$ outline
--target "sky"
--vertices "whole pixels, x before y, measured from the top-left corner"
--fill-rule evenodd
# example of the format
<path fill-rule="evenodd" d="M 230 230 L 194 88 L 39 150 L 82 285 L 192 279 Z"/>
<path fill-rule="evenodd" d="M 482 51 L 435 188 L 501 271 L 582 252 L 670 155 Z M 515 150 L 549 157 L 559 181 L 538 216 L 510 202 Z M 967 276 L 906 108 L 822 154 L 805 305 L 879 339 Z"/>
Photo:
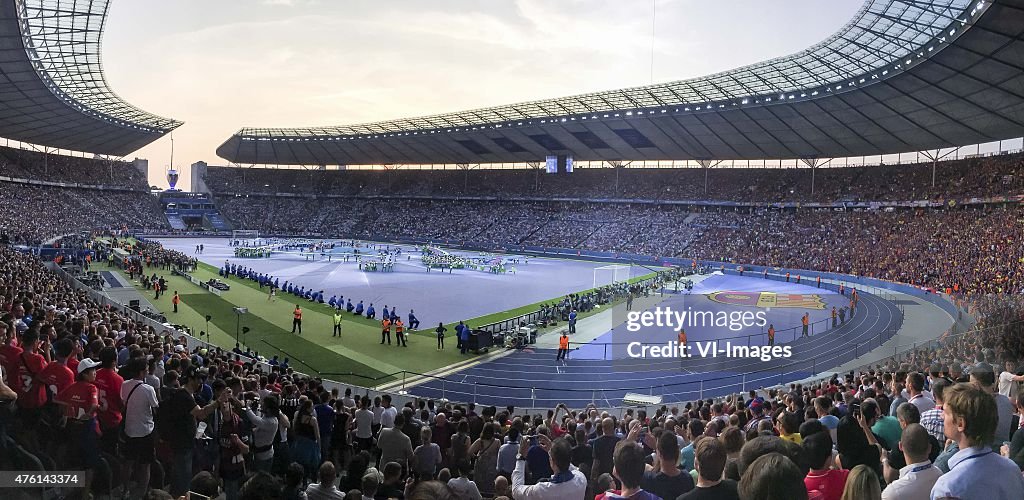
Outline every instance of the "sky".
<path fill-rule="evenodd" d="M 698 77 L 797 52 L 828 37 L 854 16 L 861 0 L 732 0 L 725 2 L 689 0 L 248 0 L 112 0 L 103 41 L 103 65 L 109 86 L 127 101 L 147 111 L 186 122 L 174 132 L 174 164 L 181 174 L 179 188 L 190 188 L 190 164 L 200 160 L 216 166 L 228 163 L 216 156 L 215 149 L 243 126 L 268 127 L 345 125 L 446 112 Z M 166 186 L 165 173 L 171 162 L 171 140 L 166 136 L 129 156 L 149 159 L 151 185 Z"/>

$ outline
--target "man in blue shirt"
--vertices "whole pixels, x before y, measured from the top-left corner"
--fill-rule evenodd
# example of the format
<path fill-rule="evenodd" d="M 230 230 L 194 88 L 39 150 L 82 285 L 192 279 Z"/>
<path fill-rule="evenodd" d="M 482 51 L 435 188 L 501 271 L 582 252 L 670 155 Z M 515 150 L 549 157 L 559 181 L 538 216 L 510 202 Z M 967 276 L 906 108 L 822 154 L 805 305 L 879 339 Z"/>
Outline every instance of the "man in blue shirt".
<path fill-rule="evenodd" d="M 569 333 L 576 333 L 576 327 L 577 313 L 575 309 L 570 312 L 568 321 Z"/>
<path fill-rule="evenodd" d="M 359 301 L 358 305 L 356 306 L 354 311 L 356 315 L 362 315 L 364 311 L 363 301 Z"/>
<path fill-rule="evenodd" d="M 418 329 L 420 323 L 414 314 L 414 310 L 410 310 L 408 317 L 408 327 L 412 330 Z"/>
<path fill-rule="evenodd" d="M 466 354 L 469 349 L 468 342 L 471 333 L 471 329 L 468 325 L 464 325 L 462 331 L 460 335 L 461 347 L 461 353 Z"/>
<path fill-rule="evenodd" d="M 369 307 L 367 309 L 366 313 L 366 317 L 369 319 L 375 319 L 376 315 L 376 312 L 373 306 L 373 303 L 370 303 Z"/>
<path fill-rule="evenodd" d="M 465 328 L 464 324 L 461 320 L 457 326 L 454 329 L 456 333 L 457 345 L 458 349 L 462 350 L 462 353 L 465 353 L 464 349 L 462 345 L 462 332 Z"/>
<path fill-rule="evenodd" d="M 348 299 L 345 308 L 347 312 L 352 313 L 354 309 L 354 307 L 351 301 L 351 299 Z"/>
<path fill-rule="evenodd" d="M 946 437 L 958 444 L 960 450 L 949 459 L 949 472 L 941 476 L 930 491 L 932 500 L 943 498 L 998 500 L 1018 500 L 1024 490 L 1024 477 L 1016 464 L 993 450 L 990 446 L 998 424 L 997 406 L 992 395 L 971 384 L 960 383 L 946 390 L 944 394 L 943 416 L 945 421 L 944 430 Z"/>
<path fill-rule="evenodd" d="M 391 319 L 389 309 L 387 305 L 385 305 L 382 311 L 382 319 Z"/>

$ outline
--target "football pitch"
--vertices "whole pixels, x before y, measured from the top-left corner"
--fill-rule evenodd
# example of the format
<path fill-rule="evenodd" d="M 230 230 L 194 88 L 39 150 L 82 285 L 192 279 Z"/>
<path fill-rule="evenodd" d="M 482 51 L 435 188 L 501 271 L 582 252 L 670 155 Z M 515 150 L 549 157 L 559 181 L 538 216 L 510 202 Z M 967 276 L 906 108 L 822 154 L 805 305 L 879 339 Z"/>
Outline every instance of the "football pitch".
<path fill-rule="evenodd" d="M 595 269 L 606 264 L 564 259 L 530 258 L 529 263 L 518 266 L 517 273 L 500 275 L 465 269 L 448 274 L 399 265 L 394 272 L 362 272 L 354 262 L 308 260 L 292 254 L 260 259 L 235 259 L 226 239 L 162 239 L 164 246 L 192 255 L 197 244 L 205 245 L 198 269 L 192 275 L 199 280 L 222 279 L 232 288 L 218 296 L 169 271 L 154 270 L 168 281 L 168 292 L 156 300 L 149 290 L 140 290 L 167 318 L 169 323 L 186 326 L 196 335 L 201 331 L 207 334 L 204 339 L 229 350 L 238 342 L 266 357 L 288 358 L 290 366 L 299 371 L 348 384 L 372 387 L 402 378 L 403 372 L 422 373 L 473 361 L 475 355 L 462 355 L 455 347 L 454 326 L 462 319 L 475 328 L 537 310 L 541 304 L 592 288 Z M 226 261 L 279 277 L 282 284 L 286 281 L 324 292 L 325 301 L 335 294 L 373 304 L 378 312 L 378 321 L 343 312 L 342 336 L 333 338 L 332 307 L 280 292 L 272 302 L 265 287 L 261 289 L 255 281 L 219 275 L 218 268 Z M 409 347 L 380 344 L 379 314 L 384 304 L 401 304 L 398 312 L 405 322 L 409 309 L 414 309 L 421 322 L 420 330 L 409 332 Z M 446 350 L 437 350 L 434 329 L 440 321 L 448 327 Z M 303 308 L 302 335 L 292 333 L 292 312 L 296 304 Z M 652 269 L 635 266 L 630 271 L 633 281 L 652 275 Z M 175 314 L 170 299 L 177 290 L 182 300 Z M 236 315 L 235 307 L 248 308 L 248 314 Z M 145 271 L 152 276 L 154 268 Z"/>

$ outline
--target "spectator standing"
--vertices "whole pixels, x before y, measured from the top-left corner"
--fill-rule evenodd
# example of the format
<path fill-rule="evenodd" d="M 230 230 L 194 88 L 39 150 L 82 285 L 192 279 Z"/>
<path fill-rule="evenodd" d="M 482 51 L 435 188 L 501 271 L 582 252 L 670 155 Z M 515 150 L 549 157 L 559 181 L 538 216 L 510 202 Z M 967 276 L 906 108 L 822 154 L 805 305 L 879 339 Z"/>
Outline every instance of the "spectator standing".
<path fill-rule="evenodd" d="M 587 488 L 587 480 L 583 473 L 571 466 L 571 447 L 567 439 L 561 438 L 552 441 L 543 435 L 538 435 L 537 442 L 550 456 L 550 464 L 555 473 L 551 481 L 532 485 L 525 485 L 526 473 L 526 455 L 529 450 L 530 444 L 530 439 L 523 439 L 520 445 L 515 469 L 512 475 L 512 491 L 514 500 L 574 500 L 583 499 Z"/>
<path fill-rule="evenodd" d="M 998 424 L 997 407 L 992 394 L 974 385 L 958 384 L 946 390 L 943 412 L 946 418 L 945 436 L 958 444 L 959 450 L 948 461 L 950 470 L 936 481 L 931 493 L 932 498 L 950 497 L 963 499 L 1008 500 L 1018 500 L 1024 488 L 1024 478 L 1016 464 L 992 451 L 991 444 Z"/>
<path fill-rule="evenodd" d="M 121 391 L 124 380 L 117 372 L 117 351 L 112 347 L 105 347 L 100 352 L 101 367 L 97 370 L 96 383 L 99 393 L 100 409 L 98 415 L 101 426 L 102 435 L 101 442 L 106 453 L 117 454 L 117 444 L 119 433 L 119 428 L 122 418 L 122 402 Z"/>
<path fill-rule="evenodd" d="M 841 500 L 881 500 L 881 488 L 878 476 L 872 472 L 870 468 L 864 465 L 859 465 L 851 470 L 846 483 Z"/>
<path fill-rule="evenodd" d="M 474 466 L 473 477 L 484 496 L 492 496 L 493 492 L 494 481 L 497 476 L 497 459 L 500 446 L 500 437 L 495 436 L 495 424 L 489 422 L 484 425 L 480 437 L 470 446 L 469 455 L 473 460 Z"/>
<path fill-rule="evenodd" d="M 808 492 L 819 492 L 822 496 L 822 500 L 840 500 L 849 474 L 849 469 L 834 469 L 830 467 L 833 455 L 832 442 L 827 432 L 818 432 L 807 437 L 801 445 L 804 456 L 811 468 L 804 480 L 805 485 Z"/>
<path fill-rule="evenodd" d="M 381 452 L 380 461 L 381 467 L 391 462 L 398 463 L 404 470 L 411 470 L 411 462 L 413 455 L 413 449 L 409 438 L 402 432 L 401 428 L 405 423 L 405 419 L 404 415 L 398 415 L 394 421 L 394 426 L 382 428 L 378 439 L 377 446 Z"/>
<path fill-rule="evenodd" d="M 694 482 L 691 475 L 680 470 L 678 466 L 680 451 L 678 441 L 675 434 L 665 430 L 658 438 L 656 443 L 655 466 L 652 470 L 644 472 L 640 487 L 664 499 L 676 498 L 694 489 Z"/>
<path fill-rule="evenodd" d="M 161 405 L 160 416 L 160 438 L 168 442 L 173 454 L 172 469 L 170 475 L 170 493 L 174 496 L 182 496 L 186 494 L 193 476 L 192 472 L 193 454 L 198 420 L 204 420 L 217 409 L 218 404 L 216 400 L 201 408 L 196 403 L 194 395 L 199 389 L 201 382 L 199 368 L 187 367 L 183 377 L 185 383 L 182 388 L 174 389 L 168 399 Z"/>
<path fill-rule="evenodd" d="M 140 498 L 146 494 L 150 481 L 150 467 L 155 458 L 155 431 L 154 411 L 159 405 L 155 389 L 144 382 L 149 368 L 144 358 L 131 358 L 125 367 L 125 371 L 132 379 L 121 385 L 121 395 L 124 405 L 124 433 L 126 437 L 122 451 L 125 459 L 122 468 L 122 477 L 126 479 L 127 489 L 131 498 Z"/>
<path fill-rule="evenodd" d="M 414 467 L 413 471 L 417 480 L 424 481 L 432 479 L 442 461 L 441 453 L 439 446 L 431 441 L 431 430 L 428 426 L 423 426 L 420 431 L 420 445 L 415 448 L 414 453 Z"/>
<path fill-rule="evenodd" d="M 929 459 L 931 444 L 927 430 L 919 424 L 910 424 L 903 432 L 899 446 L 903 453 L 908 464 L 899 470 L 899 478 L 889 484 L 881 494 L 881 500 L 928 500 L 933 486 L 942 474 L 941 470 L 934 466 Z"/>
<path fill-rule="evenodd" d="M 97 412 L 99 407 L 98 390 L 94 383 L 97 368 L 101 363 L 85 357 L 78 365 L 76 381 L 57 396 L 57 400 L 65 407 L 67 421 L 65 432 L 69 439 L 70 445 L 68 465 L 85 471 L 86 475 L 83 486 L 87 492 L 92 482 L 93 472 L 100 456 L 99 441 L 99 424 L 97 418 Z"/>
<path fill-rule="evenodd" d="M 338 489 L 335 484 L 337 476 L 336 470 L 332 462 L 326 461 L 319 466 L 318 475 L 318 482 L 310 484 L 306 489 L 305 493 L 308 500 L 345 500 L 346 495 Z"/>

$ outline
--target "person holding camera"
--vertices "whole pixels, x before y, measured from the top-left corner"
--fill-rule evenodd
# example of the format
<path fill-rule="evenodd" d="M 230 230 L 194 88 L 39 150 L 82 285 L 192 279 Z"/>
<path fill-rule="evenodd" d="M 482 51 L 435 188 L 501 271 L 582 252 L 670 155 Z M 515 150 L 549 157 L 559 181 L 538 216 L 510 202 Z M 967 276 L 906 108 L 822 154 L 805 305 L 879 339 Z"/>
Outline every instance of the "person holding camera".
<path fill-rule="evenodd" d="M 565 438 L 558 438 L 553 441 L 543 434 L 530 437 L 524 437 L 520 445 L 515 467 L 512 476 L 512 489 L 513 497 L 517 500 L 559 500 L 580 499 L 584 497 L 587 487 L 587 480 L 583 473 L 571 465 L 571 459 L 572 453 L 571 446 Z M 526 485 L 526 457 L 531 447 L 532 442 L 549 456 L 550 466 L 554 473 L 549 482 L 543 482 L 532 485 Z"/>

